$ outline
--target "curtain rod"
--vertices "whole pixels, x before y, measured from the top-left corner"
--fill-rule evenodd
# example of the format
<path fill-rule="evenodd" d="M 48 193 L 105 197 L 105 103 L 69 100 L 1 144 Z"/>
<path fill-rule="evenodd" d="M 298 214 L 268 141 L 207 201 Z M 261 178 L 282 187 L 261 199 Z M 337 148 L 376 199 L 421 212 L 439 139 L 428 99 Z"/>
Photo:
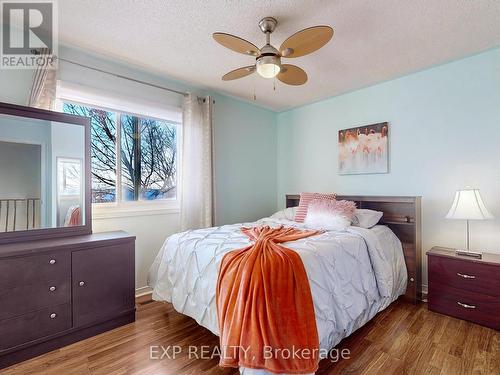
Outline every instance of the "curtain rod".
<path fill-rule="evenodd" d="M 188 96 L 188 92 L 184 92 L 158 85 L 150 83 L 140 80 L 132 78 L 108 71 L 93 67 L 60 57 L 56 57 L 56 59 L 62 61 L 92 70 L 102 73 L 108 74 L 116 77 L 145 85 L 178 94 L 184 96 Z"/>

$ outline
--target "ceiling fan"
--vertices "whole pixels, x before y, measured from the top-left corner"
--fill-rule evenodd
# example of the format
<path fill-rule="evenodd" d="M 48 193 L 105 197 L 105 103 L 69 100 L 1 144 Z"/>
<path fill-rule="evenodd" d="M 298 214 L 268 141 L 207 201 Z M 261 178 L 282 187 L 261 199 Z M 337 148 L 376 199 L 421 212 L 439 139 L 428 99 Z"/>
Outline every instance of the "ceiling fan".
<path fill-rule="evenodd" d="M 255 64 L 239 68 L 229 72 L 222 77 L 222 80 L 227 81 L 241 78 L 256 72 L 261 76 L 265 78 L 276 78 L 282 82 L 289 85 L 303 85 L 307 80 L 307 75 L 305 71 L 299 67 L 294 65 L 281 63 L 281 58 L 294 58 L 303 56 L 311 53 L 323 47 L 333 37 L 334 31 L 330 26 L 313 26 L 300 31 L 292 35 L 283 42 L 278 50 L 270 44 L 270 36 L 277 26 L 277 19 L 270 17 L 265 17 L 259 23 L 259 27 L 266 36 L 266 44 L 260 49 L 250 42 L 239 37 L 230 34 L 218 32 L 213 34 L 213 38 L 219 43 L 225 47 L 237 52 L 254 57 L 256 60 Z"/>

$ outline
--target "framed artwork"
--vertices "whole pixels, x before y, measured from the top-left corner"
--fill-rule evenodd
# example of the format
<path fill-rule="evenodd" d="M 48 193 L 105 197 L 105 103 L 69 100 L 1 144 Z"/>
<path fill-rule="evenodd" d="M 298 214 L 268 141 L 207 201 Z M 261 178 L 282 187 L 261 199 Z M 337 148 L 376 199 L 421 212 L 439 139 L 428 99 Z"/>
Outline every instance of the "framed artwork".
<path fill-rule="evenodd" d="M 342 175 L 357 174 L 365 174 L 388 173 L 389 126 L 387 122 L 383 122 L 354 128 L 339 130 L 338 135 L 338 173 Z"/>

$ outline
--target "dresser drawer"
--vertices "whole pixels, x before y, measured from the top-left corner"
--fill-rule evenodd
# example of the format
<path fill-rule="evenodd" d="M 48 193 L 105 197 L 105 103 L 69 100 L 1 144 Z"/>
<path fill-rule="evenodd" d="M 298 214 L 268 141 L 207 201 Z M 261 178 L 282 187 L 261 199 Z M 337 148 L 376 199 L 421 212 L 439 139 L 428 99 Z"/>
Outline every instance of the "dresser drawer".
<path fill-rule="evenodd" d="M 53 306 L 71 302 L 71 282 L 69 277 L 64 281 L 54 281 L 42 282 L 32 285 L 25 285 L 7 289 L 0 289 L 0 320 L 22 315 L 49 306 Z"/>
<path fill-rule="evenodd" d="M 54 282 L 58 280 L 62 281 L 70 278 L 71 266 L 71 256 L 69 252 L 64 251 L 37 255 L 27 256 L 5 259 L 0 259 L 0 290 L 7 289 L 27 285 L 39 284 L 43 282 L 50 281 Z"/>
<path fill-rule="evenodd" d="M 70 303 L 56 306 L 49 307 L 23 315 L 0 321 L 0 353 L 10 348 L 41 338 L 64 331 L 71 328 L 71 310 Z"/>
<path fill-rule="evenodd" d="M 494 296 L 455 288 L 435 282 L 430 282 L 428 300 L 430 310 L 470 321 L 496 329 L 500 329 L 500 296 Z"/>
<path fill-rule="evenodd" d="M 493 265 L 479 263 L 468 260 L 458 260 L 445 257 L 435 256 L 429 256 L 428 261 L 428 270 L 429 283 L 436 282 L 462 290 L 492 295 L 500 295 L 500 267 Z"/>

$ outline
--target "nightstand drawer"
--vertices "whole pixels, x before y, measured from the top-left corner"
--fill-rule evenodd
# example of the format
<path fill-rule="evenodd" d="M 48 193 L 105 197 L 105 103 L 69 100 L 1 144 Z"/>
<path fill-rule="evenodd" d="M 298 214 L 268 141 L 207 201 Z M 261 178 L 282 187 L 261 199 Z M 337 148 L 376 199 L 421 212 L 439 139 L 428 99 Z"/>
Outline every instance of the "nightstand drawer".
<path fill-rule="evenodd" d="M 478 263 L 469 260 L 453 259 L 445 257 L 435 256 L 429 256 L 428 261 L 428 275 L 430 284 L 436 282 L 448 286 L 463 290 L 496 296 L 500 295 L 500 276 L 499 267 L 492 265 Z"/>
<path fill-rule="evenodd" d="M 500 329 L 500 296 L 494 296 L 458 289 L 435 282 L 433 282 L 428 294 L 429 306 L 430 310 L 462 319 L 467 320 L 496 329 Z"/>

